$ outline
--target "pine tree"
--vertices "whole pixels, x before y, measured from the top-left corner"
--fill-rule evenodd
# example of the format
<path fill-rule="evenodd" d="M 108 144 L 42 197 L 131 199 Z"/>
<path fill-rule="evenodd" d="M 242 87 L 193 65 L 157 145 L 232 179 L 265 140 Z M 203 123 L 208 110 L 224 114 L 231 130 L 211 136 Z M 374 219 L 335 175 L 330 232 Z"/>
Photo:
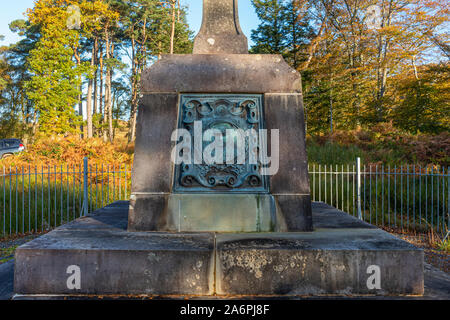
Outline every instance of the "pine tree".
<path fill-rule="evenodd" d="M 286 27 L 285 14 L 286 9 L 284 5 L 284 1 L 270 0 L 252 0 L 252 3 L 255 8 L 257 16 L 261 22 L 256 30 L 252 30 L 251 39 L 255 44 L 250 51 L 251 53 L 270 54 L 279 54 L 284 52 L 286 48 L 286 42 L 284 36 L 284 32 Z"/>

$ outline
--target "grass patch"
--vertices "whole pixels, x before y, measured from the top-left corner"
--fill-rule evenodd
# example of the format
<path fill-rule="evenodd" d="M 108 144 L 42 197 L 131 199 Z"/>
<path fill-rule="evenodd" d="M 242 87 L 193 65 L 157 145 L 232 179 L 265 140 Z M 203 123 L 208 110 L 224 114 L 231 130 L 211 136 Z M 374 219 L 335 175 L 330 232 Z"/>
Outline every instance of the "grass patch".
<path fill-rule="evenodd" d="M 0 264 L 7 262 L 13 259 L 14 257 L 15 250 L 17 249 L 18 245 L 17 245 L 15 246 L 14 246 L 6 248 L 0 248 Z"/>
<path fill-rule="evenodd" d="M 350 145 L 346 146 L 341 144 L 328 141 L 322 145 L 312 140 L 310 140 L 307 145 L 307 149 L 308 159 L 310 164 L 331 165 L 352 165 L 355 163 L 355 159 L 358 157 L 362 158 L 363 163 L 365 156 L 364 151 L 356 146 Z"/>

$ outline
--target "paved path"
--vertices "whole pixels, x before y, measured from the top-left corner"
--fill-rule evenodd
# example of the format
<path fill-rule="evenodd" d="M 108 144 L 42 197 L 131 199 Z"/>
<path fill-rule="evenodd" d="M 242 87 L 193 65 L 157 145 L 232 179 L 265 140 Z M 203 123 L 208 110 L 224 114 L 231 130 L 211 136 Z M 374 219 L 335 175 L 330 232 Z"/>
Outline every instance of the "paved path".
<path fill-rule="evenodd" d="M 5 263 L 1 264 L 0 265 L 0 300 L 6 300 L 11 298 L 13 293 L 13 289 L 14 267 L 14 261 L 12 260 Z"/>

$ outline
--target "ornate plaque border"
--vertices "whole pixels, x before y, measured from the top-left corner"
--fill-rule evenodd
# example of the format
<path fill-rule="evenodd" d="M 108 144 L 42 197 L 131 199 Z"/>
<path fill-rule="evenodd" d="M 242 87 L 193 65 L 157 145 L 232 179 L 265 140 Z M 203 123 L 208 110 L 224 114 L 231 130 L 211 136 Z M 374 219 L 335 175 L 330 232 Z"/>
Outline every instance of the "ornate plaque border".
<path fill-rule="evenodd" d="M 202 120 L 203 131 L 208 128 L 224 124 L 228 126 L 245 130 L 252 128 L 257 131 L 265 128 L 263 98 L 263 94 L 180 94 L 178 109 L 178 128 L 182 128 L 192 132 L 192 122 Z M 269 180 L 267 176 L 260 175 L 258 166 L 247 164 L 241 165 L 209 165 L 205 164 L 197 165 L 174 165 L 174 174 L 173 192 L 178 193 L 269 193 Z M 211 176 L 210 171 L 220 172 L 220 180 L 215 176 Z"/>

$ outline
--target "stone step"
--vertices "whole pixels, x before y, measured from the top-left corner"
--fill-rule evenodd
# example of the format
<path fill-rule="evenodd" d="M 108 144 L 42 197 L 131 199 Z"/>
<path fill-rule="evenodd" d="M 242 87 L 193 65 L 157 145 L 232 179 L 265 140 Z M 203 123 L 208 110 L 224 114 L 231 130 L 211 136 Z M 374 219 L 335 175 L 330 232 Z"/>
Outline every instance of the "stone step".
<path fill-rule="evenodd" d="M 313 203 L 313 219 L 318 228 L 313 232 L 287 233 L 186 233 L 126 232 L 126 226 L 128 203 L 124 202 L 100 210 L 94 215 L 80 219 L 59 228 L 18 248 L 15 257 L 15 293 L 22 295 L 181 295 L 197 296 L 226 295 L 366 295 L 423 295 L 423 251 L 406 242 L 331 207 L 320 203 Z"/>

